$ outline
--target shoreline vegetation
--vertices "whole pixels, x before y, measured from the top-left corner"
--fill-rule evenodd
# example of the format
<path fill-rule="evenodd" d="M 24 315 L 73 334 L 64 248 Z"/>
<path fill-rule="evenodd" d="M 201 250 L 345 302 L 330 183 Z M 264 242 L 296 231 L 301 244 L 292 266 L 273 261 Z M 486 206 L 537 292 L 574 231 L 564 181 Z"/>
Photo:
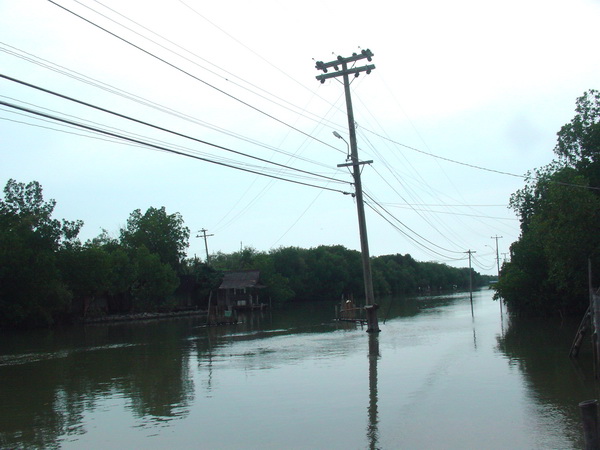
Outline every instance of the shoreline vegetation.
<path fill-rule="evenodd" d="M 0 198 L 0 329 L 49 327 L 74 323 L 146 319 L 196 314 L 198 310 L 207 310 L 210 293 L 216 294 L 226 272 L 251 270 L 260 272 L 260 297 L 272 304 L 360 297 L 364 290 L 360 252 L 340 245 L 322 245 L 315 248 L 281 247 L 265 253 L 248 247 L 230 254 L 218 252 L 210 256 L 210 265 L 195 258 L 186 258 L 190 232 L 179 213 L 169 214 L 164 207 L 151 207 L 144 213 L 138 209 L 132 212 L 117 236 L 110 236 L 105 230 L 96 238 L 81 243 L 77 236 L 84 222 L 53 219 L 52 215 L 56 200 L 44 201 L 41 184 L 34 181 L 26 184 L 10 179 L 4 189 L 4 198 Z M 435 262 L 418 262 L 409 255 L 396 254 L 371 257 L 375 297 L 455 289 L 462 290 L 487 284 L 493 277 L 482 275 L 471 268 L 458 268 Z"/>
<path fill-rule="evenodd" d="M 589 287 L 598 288 L 598 270 L 600 263 L 600 178 L 600 91 L 591 89 L 576 100 L 575 117 L 559 130 L 554 151 L 555 159 L 545 166 L 526 173 L 525 186 L 512 195 L 509 204 L 520 219 L 520 237 L 510 246 L 510 261 L 504 263 L 501 269 L 499 282 L 495 286 L 497 299 L 501 298 L 511 313 L 526 316 L 582 316 L 589 306 Z"/>

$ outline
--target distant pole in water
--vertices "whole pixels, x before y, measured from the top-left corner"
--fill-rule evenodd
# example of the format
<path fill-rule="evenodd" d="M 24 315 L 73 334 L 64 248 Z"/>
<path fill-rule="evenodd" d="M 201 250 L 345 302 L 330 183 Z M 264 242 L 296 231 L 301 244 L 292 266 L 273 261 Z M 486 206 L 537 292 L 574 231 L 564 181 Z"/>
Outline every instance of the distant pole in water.
<path fill-rule="evenodd" d="M 471 306 L 472 308 L 472 273 L 471 258 L 472 254 L 477 253 L 474 251 L 468 250 L 466 253 L 468 254 L 469 262 L 469 290 L 470 296 Z"/>
<path fill-rule="evenodd" d="M 499 260 L 498 243 L 498 239 L 503 238 L 503 236 L 499 236 L 495 235 L 497 236 L 492 236 L 491 239 L 495 239 L 496 245 L 496 252 L 497 272 L 497 280 L 498 282 L 500 277 Z M 503 299 L 499 298 L 500 309 L 501 315 L 502 313 L 502 300 Z"/>
<path fill-rule="evenodd" d="M 375 304 L 366 223 L 365 217 L 361 176 L 361 165 L 373 163 L 370 161 L 359 162 L 356 138 L 356 134 L 350 90 L 350 73 L 356 77 L 362 72 L 370 73 L 376 67 L 372 64 L 358 67 L 354 66 L 355 62 L 364 59 L 371 61 L 373 54 L 370 50 L 362 50 L 360 54 L 355 53 L 349 57 L 338 56 L 336 60 L 325 63 L 321 61 L 316 62 L 316 69 L 324 71 L 324 73 L 316 77 L 322 84 L 327 79 L 342 76 L 344 85 L 347 110 L 350 145 L 349 143 L 350 153 L 348 157 L 349 163 L 338 164 L 338 167 L 352 167 L 353 171 L 361 247 L 361 251 L 366 301 L 367 332 L 379 332 L 377 313 L 378 305 Z M 336 72 L 326 73 L 332 66 Z M 339 133 L 333 132 L 337 138 L 343 139 Z M 351 66 L 347 67 L 350 62 Z"/>
<path fill-rule="evenodd" d="M 499 236 L 495 235 L 497 236 L 492 236 L 491 239 L 495 239 L 496 245 L 496 256 L 497 268 L 498 280 L 500 275 L 499 260 L 498 243 L 498 239 L 503 238 L 503 236 Z"/>

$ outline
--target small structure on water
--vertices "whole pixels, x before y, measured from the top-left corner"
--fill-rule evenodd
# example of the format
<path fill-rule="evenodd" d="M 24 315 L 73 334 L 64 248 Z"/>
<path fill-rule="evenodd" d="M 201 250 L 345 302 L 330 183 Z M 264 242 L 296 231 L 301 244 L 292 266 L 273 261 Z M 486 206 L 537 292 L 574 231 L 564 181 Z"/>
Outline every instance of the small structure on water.
<path fill-rule="evenodd" d="M 259 293 L 266 287 L 260 283 L 260 270 L 245 270 L 239 271 L 226 272 L 217 294 L 217 305 L 230 310 L 247 310 L 264 309 L 268 305 L 260 302 Z"/>
<path fill-rule="evenodd" d="M 353 299 L 344 299 L 343 296 L 338 310 L 336 306 L 336 312 L 337 320 L 341 321 L 350 322 L 354 322 L 362 324 L 366 324 L 366 320 L 364 312 L 364 308 L 359 307 L 355 305 Z"/>

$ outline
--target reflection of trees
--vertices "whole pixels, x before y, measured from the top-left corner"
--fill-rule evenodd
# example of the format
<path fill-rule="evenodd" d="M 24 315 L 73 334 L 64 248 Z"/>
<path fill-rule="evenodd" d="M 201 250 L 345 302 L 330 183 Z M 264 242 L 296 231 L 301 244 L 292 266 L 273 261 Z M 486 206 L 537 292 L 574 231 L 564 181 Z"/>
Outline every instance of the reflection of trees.
<path fill-rule="evenodd" d="M 508 357 L 512 365 L 517 366 L 529 383 L 529 387 L 544 404 L 549 404 L 564 414 L 576 443 L 580 438 L 580 415 L 578 402 L 597 397 L 595 389 L 591 361 L 591 343 L 587 350 L 583 347 L 578 361 L 572 362 L 567 356 L 579 322 L 547 319 L 532 319 L 511 317 L 508 329 L 503 336 L 498 336 L 498 349 Z"/>
<path fill-rule="evenodd" d="M 21 366 L 11 367 L 3 367 L 0 371 L 0 382 L 2 393 L 0 404 L 0 448 L 12 448 L 16 446 L 48 447 L 56 445 L 56 439 L 65 427 L 63 411 L 58 411 L 53 408 L 55 401 L 55 391 L 48 384 L 61 378 L 55 370 L 52 374 L 46 363 L 40 363 L 38 369 L 45 371 L 44 376 L 37 370 L 22 370 Z"/>
<path fill-rule="evenodd" d="M 116 395 L 130 399 L 136 417 L 152 416 L 170 419 L 181 416 L 190 402 L 193 388 L 188 368 L 188 349 L 181 346 L 185 328 L 192 326 L 192 320 L 179 320 L 142 324 L 130 324 L 90 327 L 63 336 L 55 335 L 44 343 L 45 351 L 32 356 L 30 361 L 0 367 L 0 381 L 2 388 L 2 400 L 0 404 L 0 447 L 56 447 L 59 437 L 67 434 L 85 433 L 81 426 L 81 419 L 85 411 L 94 409 L 99 398 Z M 34 344 L 21 341 L 20 345 L 24 348 Z"/>
<path fill-rule="evenodd" d="M 465 292 L 451 293 L 453 294 L 441 295 L 405 296 L 399 297 L 385 297 L 378 300 L 380 307 L 380 319 L 388 320 L 399 317 L 404 318 L 413 317 L 427 310 L 432 311 L 450 305 L 457 301 L 463 301 L 465 297 Z M 479 293 L 475 292 L 474 296 Z"/>

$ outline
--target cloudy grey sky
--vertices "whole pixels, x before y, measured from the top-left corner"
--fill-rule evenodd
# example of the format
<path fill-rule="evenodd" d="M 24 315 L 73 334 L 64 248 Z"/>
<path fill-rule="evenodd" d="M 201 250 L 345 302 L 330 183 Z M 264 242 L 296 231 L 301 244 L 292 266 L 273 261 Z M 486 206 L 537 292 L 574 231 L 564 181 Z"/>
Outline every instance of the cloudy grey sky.
<path fill-rule="evenodd" d="M 310 247 L 337 244 L 359 250 L 356 210 L 353 198 L 339 191 L 351 191 L 349 170 L 336 166 L 346 160 L 346 144 L 332 135 L 333 130 L 348 138 L 343 86 L 335 79 L 319 84 L 314 61 L 328 61 L 370 48 L 376 69 L 353 80 L 351 85 L 361 160 L 375 161 L 363 171 L 363 185 L 368 196 L 367 221 L 372 255 L 410 253 L 415 259 L 467 266 L 465 251 L 476 250 L 474 268 L 482 273 L 495 273 L 495 235 L 502 254 L 518 236 L 518 220 L 507 207 L 510 195 L 525 183 L 520 176 L 551 161 L 557 131 L 574 116 L 575 99 L 588 89 L 598 88 L 597 25 L 600 18 L 600 2 L 589 0 L 556 1 L 526 0 L 498 2 L 430 0 L 415 2 L 312 0 L 291 3 L 278 1 L 116 0 L 0 0 L 0 74 L 172 131 L 178 135 L 142 125 L 9 80 L 0 78 L 0 101 L 148 143 L 150 147 L 96 133 L 6 106 L 0 107 L 0 182 L 38 180 L 47 198 L 57 199 L 56 217 L 83 220 L 82 240 L 94 237 L 104 228 L 115 236 L 133 209 L 165 206 L 169 213 L 180 212 L 192 233 L 189 255 L 205 256 L 203 241 L 195 236 L 202 227 L 209 231 L 209 251 L 233 252 L 246 245 L 264 251 L 283 246 Z"/>

